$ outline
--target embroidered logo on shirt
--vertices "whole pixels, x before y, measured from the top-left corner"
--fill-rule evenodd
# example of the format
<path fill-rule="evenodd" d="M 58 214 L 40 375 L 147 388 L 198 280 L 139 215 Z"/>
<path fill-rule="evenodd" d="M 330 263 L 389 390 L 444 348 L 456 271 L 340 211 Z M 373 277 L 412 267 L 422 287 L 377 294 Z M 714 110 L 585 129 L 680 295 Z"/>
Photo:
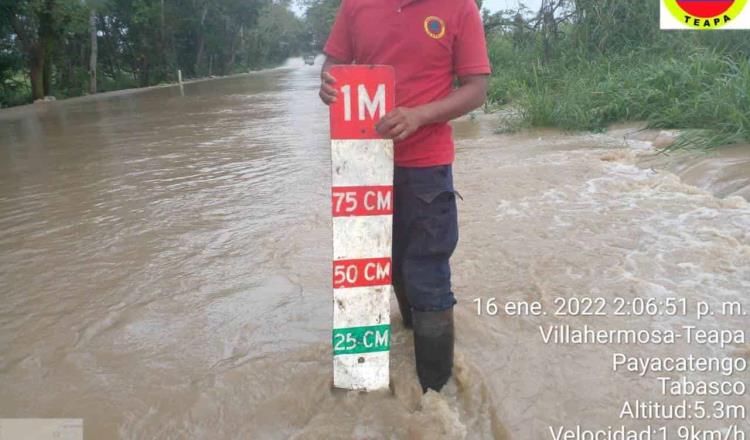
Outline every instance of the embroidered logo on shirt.
<path fill-rule="evenodd" d="M 428 16 L 424 21 L 424 28 L 426 32 L 431 38 L 435 39 L 439 39 L 443 37 L 445 33 L 445 25 L 444 21 L 440 18 L 435 16 Z"/>

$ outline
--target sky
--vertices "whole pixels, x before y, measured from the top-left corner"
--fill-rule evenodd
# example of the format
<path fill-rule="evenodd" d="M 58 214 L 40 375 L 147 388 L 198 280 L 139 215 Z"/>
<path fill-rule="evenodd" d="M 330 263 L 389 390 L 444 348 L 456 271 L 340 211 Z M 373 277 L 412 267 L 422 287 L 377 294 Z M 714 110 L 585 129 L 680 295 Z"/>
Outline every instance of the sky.
<path fill-rule="evenodd" d="M 519 3 L 524 3 L 529 9 L 534 10 L 538 9 L 541 3 L 541 0 L 521 0 L 523 1 L 515 0 L 483 0 L 483 8 L 487 9 L 493 12 L 500 10 L 512 8 L 516 8 Z"/>

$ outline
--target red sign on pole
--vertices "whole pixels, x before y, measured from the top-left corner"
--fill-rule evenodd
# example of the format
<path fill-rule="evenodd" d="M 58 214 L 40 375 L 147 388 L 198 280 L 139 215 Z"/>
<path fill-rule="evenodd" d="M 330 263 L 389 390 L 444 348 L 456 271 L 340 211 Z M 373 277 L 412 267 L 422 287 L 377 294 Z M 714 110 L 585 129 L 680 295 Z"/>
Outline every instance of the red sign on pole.
<path fill-rule="evenodd" d="M 330 73 L 336 80 L 334 86 L 338 92 L 337 100 L 330 107 L 330 117 L 331 139 L 381 139 L 373 127 L 377 121 L 394 107 L 394 72 L 391 66 L 372 66 L 336 65 L 331 68 Z"/>
<path fill-rule="evenodd" d="M 333 262 L 333 288 L 345 288 L 369 286 L 386 285 L 391 284 L 391 258 L 384 258 L 355 259 L 349 260 L 338 260 Z"/>
<path fill-rule="evenodd" d="M 332 213 L 334 217 L 347 216 L 390 215 L 393 211 L 393 195 L 392 186 L 350 186 L 348 187 L 341 186 L 332 188 Z"/>

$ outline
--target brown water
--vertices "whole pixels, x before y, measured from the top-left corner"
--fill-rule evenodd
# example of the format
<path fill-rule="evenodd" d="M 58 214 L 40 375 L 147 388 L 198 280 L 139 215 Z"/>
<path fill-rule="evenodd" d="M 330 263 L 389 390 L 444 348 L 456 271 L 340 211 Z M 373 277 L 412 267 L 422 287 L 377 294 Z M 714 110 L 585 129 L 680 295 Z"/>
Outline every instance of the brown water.
<path fill-rule="evenodd" d="M 549 439 L 548 425 L 621 425 L 618 412 L 624 399 L 658 399 L 654 377 L 610 371 L 613 350 L 648 356 L 695 353 L 750 358 L 750 346 L 571 346 L 542 344 L 537 326 L 558 323 L 609 328 L 665 328 L 697 321 L 692 316 L 675 318 L 530 317 L 476 316 L 474 298 L 538 300 L 551 308 L 554 296 L 686 297 L 710 303 L 731 299 L 750 309 L 750 205 L 736 194 L 747 195 L 750 149 L 733 151 L 731 171 L 707 158 L 690 159 L 676 165 L 633 147 L 628 129 L 597 135 L 566 135 L 549 131 L 494 136 L 492 120 L 460 120 L 456 183 L 465 200 L 460 204 L 461 242 L 453 261 L 457 308 L 457 375 L 442 394 L 421 395 L 416 382 L 410 334 L 394 323 L 391 393 L 360 394 L 331 391 L 329 149 L 325 109 L 316 99 L 318 69 L 296 61 L 279 70 L 170 87 L 34 106 L 0 112 L 0 417 L 84 418 L 86 438 L 421 439 Z M 706 328 L 749 329 L 747 316 L 710 317 L 699 322 Z M 656 165 L 700 175 L 694 188 Z M 703 160 L 723 178 L 709 178 L 689 166 Z M 733 182 L 721 188 L 722 200 L 710 192 L 715 182 Z M 747 394 L 723 400 L 749 405 Z M 698 427 L 716 427 L 715 421 L 693 421 Z M 629 421 L 630 427 L 643 427 L 649 421 Z M 747 371 L 734 378 L 748 382 Z M 653 423 L 676 427 L 684 422 Z"/>

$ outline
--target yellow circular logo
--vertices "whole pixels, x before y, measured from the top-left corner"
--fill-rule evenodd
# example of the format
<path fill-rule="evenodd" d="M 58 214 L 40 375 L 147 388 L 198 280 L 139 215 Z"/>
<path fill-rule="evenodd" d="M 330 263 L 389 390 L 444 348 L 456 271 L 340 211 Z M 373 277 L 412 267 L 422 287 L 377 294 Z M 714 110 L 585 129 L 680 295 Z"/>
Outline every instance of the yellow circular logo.
<path fill-rule="evenodd" d="M 734 19 L 741 13 L 748 0 L 663 0 L 665 5 L 672 15 L 679 21 L 690 28 L 704 30 L 720 28 Z"/>
<path fill-rule="evenodd" d="M 424 27 L 425 31 L 430 37 L 435 39 L 439 39 L 443 37 L 445 33 L 445 24 L 443 20 L 438 17 L 434 16 L 428 16 L 424 21 Z"/>

